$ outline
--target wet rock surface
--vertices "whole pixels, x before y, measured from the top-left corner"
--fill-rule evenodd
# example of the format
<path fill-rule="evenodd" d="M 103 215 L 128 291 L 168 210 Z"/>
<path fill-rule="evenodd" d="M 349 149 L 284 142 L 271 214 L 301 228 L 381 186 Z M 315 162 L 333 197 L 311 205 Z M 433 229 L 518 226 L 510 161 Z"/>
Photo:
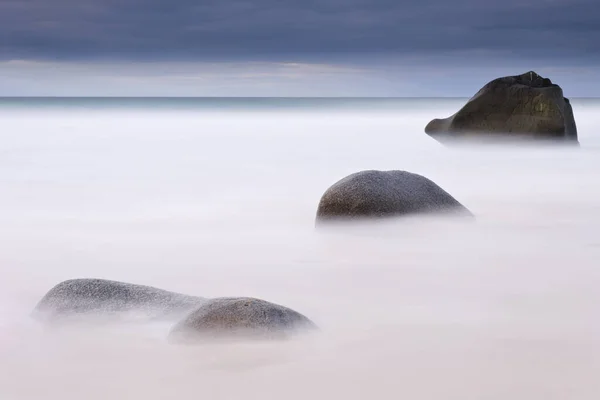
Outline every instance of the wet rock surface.
<path fill-rule="evenodd" d="M 241 339 L 254 339 L 263 340 L 286 339 L 301 333 L 316 330 L 317 326 L 305 316 L 289 308 L 260 299 L 245 297 L 226 297 L 212 299 L 203 304 L 173 327 L 169 334 L 168 339 L 171 343 L 185 344 L 218 339 L 222 340 Z"/>
<path fill-rule="evenodd" d="M 37 304 L 32 314 L 35 319 L 44 322 L 55 322 L 73 320 L 79 317 L 95 317 L 108 320 L 117 319 L 134 319 L 151 320 L 177 318 L 189 312 L 206 300 L 202 298 L 168 291 L 153 287 L 109 280 L 99 279 L 72 279 L 60 283 L 53 287 Z"/>
<path fill-rule="evenodd" d="M 389 171 L 368 170 L 355 173 L 348 176 L 335 183 L 322 195 L 318 207 L 316 219 L 317 226 L 330 222 L 337 222 L 357 220 L 376 219 L 419 214 L 452 213 L 473 216 L 466 208 L 446 191 L 429 179 L 417 174 L 399 170 Z"/>
<path fill-rule="evenodd" d="M 502 77 L 489 82 L 481 89 L 455 114 L 445 119 L 434 119 L 425 128 L 426 133 L 441 142 L 450 142 L 458 140 L 481 140 L 485 141 L 524 140 L 543 140 L 547 142 L 563 142 L 571 144 L 578 144 L 577 130 L 572 107 L 569 100 L 563 96 L 563 90 L 549 79 L 541 76 L 532 70 L 521 75 Z"/>

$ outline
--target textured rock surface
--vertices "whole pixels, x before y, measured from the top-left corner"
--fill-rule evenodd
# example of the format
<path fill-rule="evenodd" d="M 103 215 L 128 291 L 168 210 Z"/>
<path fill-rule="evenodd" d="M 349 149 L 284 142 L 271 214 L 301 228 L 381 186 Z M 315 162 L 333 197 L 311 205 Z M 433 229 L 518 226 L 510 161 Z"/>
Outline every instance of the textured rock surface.
<path fill-rule="evenodd" d="M 51 289 L 39 302 L 35 308 L 32 315 L 36 319 L 47 322 L 59 321 L 84 316 L 90 316 L 125 319 L 129 318 L 162 319 L 177 318 L 185 315 L 205 301 L 205 299 L 172 292 L 152 287 L 102 279 L 75 279 L 62 282 Z"/>
<path fill-rule="evenodd" d="M 404 171 L 386 171 L 368 170 L 349 175 L 331 186 L 323 195 L 318 206 L 316 221 L 318 225 L 324 222 L 339 221 L 354 219 L 391 217 L 414 214 L 427 213 L 455 212 L 472 215 L 468 210 L 448 193 L 432 181 L 420 175 Z"/>
<path fill-rule="evenodd" d="M 305 316 L 286 307 L 255 298 L 239 297 L 241 298 L 217 298 L 209 300 L 173 327 L 168 338 L 171 343 L 191 343 L 204 340 L 245 338 L 243 339 L 284 339 L 303 331 L 316 329 L 316 325 Z"/>
<path fill-rule="evenodd" d="M 577 144 L 577 131 L 572 108 L 568 99 L 564 98 L 562 88 L 531 70 L 523 75 L 498 78 L 488 83 L 457 112 L 449 118 L 432 120 L 425 128 L 426 133 L 442 142 L 452 139 L 524 139 L 528 140 L 541 139 Z"/>

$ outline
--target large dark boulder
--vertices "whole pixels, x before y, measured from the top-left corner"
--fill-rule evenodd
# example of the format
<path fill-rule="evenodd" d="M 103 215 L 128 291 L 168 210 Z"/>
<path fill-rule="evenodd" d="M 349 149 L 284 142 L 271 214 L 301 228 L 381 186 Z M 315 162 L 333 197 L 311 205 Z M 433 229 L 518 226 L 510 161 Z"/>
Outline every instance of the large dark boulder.
<path fill-rule="evenodd" d="M 122 320 L 145 320 L 178 319 L 185 315 L 205 301 L 203 298 L 167 291 L 153 287 L 122 282 L 100 279 L 75 279 L 62 282 L 53 287 L 37 304 L 32 314 L 35 319 L 45 322 L 54 322 L 72 320 L 78 317 L 97 317 L 107 320 L 117 319 Z"/>
<path fill-rule="evenodd" d="M 385 171 L 369 170 L 352 174 L 342 179 L 330 187 L 322 196 L 318 206 L 316 221 L 317 225 L 328 222 L 378 218 L 429 213 L 457 213 L 467 215 L 472 215 L 464 206 L 448 193 L 432 181 L 420 175 L 404 171 Z"/>
<path fill-rule="evenodd" d="M 190 343 L 209 340 L 255 339 L 265 340 L 276 339 L 285 339 L 300 333 L 317 329 L 316 325 L 304 315 L 286 307 L 255 298 L 241 297 L 239 298 L 217 298 L 209 300 L 174 326 L 169 334 L 168 339 L 171 343 Z"/>
<path fill-rule="evenodd" d="M 455 114 L 445 119 L 434 119 L 425 128 L 426 133 L 441 142 L 447 142 L 455 139 L 480 140 L 513 139 L 536 140 L 542 139 L 551 142 L 559 141 L 578 144 L 577 131 L 572 108 L 568 99 L 564 97 L 561 87 L 531 71 L 522 75 L 502 77 L 489 82 L 481 89 Z"/>

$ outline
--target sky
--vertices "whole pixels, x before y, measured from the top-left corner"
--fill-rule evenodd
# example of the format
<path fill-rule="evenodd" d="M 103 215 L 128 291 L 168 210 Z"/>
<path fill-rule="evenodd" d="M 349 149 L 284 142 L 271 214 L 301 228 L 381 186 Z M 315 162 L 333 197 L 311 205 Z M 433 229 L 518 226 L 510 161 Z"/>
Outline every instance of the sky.
<path fill-rule="evenodd" d="M 593 97 L 600 92 L 600 3 L 596 0 L 506 0 L 499 2 L 476 0 L 250 0 L 243 1 L 190 0 L 0 0 L 0 96 L 47 95 L 233 96 L 470 96 L 490 79 L 534 70 L 562 86 L 567 96 Z"/>

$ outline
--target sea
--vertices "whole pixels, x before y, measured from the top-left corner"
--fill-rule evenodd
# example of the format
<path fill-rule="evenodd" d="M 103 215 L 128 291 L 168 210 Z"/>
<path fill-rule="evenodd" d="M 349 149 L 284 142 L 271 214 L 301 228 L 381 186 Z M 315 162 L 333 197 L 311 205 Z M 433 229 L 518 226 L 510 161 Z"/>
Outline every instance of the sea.
<path fill-rule="evenodd" d="M 5 400 L 188 400 L 335 400 L 396 399 L 419 400 L 597 400 L 600 395 L 600 234 L 600 99 L 571 99 L 579 135 L 580 147 L 529 145 L 442 145 L 423 132 L 430 119 L 450 116 L 467 101 L 457 98 L 1 98 L 0 109 L 0 399 Z M 137 283 L 204 297 L 252 296 L 289 307 L 311 318 L 321 328 L 318 334 L 281 342 L 242 342 L 180 346 L 167 343 L 168 323 L 115 326 L 86 325 L 50 331 L 32 320 L 29 312 L 49 289 L 63 280 L 88 277 Z M 315 229 L 315 214 L 320 197 L 329 186 L 351 173 L 368 170 L 407 170 L 430 178 L 476 215 L 473 221 L 451 218 L 404 218 L 324 232 Z"/>

